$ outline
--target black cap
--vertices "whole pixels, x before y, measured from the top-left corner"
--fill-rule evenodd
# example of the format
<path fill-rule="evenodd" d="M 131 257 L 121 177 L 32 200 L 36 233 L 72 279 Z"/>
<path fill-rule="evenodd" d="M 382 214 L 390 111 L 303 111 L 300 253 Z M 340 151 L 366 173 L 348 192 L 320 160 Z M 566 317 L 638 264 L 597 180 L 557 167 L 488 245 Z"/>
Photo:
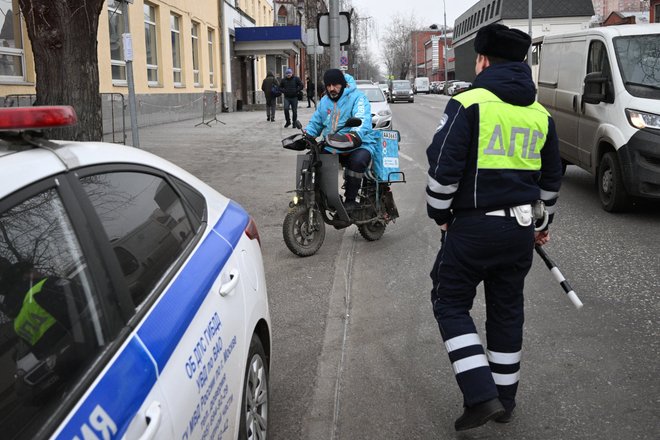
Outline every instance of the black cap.
<path fill-rule="evenodd" d="M 346 88 L 347 82 L 342 71 L 338 69 L 329 69 L 324 73 L 323 81 L 326 86 L 333 84 L 337 84 L 341 85 Z"/>
<path fill-rule="evenodd" d="M 509 28 L 501 24 L 490 24 L 479 29 L 474 44 L 475 52 L 479 54 L 501 58 L 508 60 L 522 62 L 526 56 L 531 43 L 531 39 L 529 35 L 517 29 Z"/>

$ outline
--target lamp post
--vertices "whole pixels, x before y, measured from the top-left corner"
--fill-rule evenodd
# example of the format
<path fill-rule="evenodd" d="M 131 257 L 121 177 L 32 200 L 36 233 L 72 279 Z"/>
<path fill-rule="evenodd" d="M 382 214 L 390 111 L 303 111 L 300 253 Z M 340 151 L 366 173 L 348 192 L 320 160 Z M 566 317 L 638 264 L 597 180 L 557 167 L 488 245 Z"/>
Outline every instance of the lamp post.
<path fill-rule="evenodd" d="M 444 79 L 445 85 L 448 80 L 447 71 L 447 63 L 448 59 L 447 52 L 447 38 L 446 11 L 446 7 L 445 0 L 443 0 L 444 23 L 443 32 L 443 55 L 444 61 L 443 59 L 444 71 Z"/>

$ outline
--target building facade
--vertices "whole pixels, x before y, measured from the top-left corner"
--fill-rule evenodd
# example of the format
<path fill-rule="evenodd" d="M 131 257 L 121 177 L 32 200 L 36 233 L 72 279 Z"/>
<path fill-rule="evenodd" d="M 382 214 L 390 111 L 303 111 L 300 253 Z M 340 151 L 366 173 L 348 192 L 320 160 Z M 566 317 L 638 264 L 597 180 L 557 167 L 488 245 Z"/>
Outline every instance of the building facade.
<path fill-rule="evenodd" d="M 481 0 L 455 20 L 454 31 L 455 77 L 460 80 L 471 81 L 475 78 L 474 66 L 476 55 L 474 48 L 474 39 L 478 30 L 483 26 L 493 23 L 500 23 L 513 28 L 528 32 L 528 0 Z M 532 17 L 532 37 L 536 38 L 546 34 L 567 32 L 589 28 L 594 9 L 591 0 L 546 0 L 533 2 Z"/>
<path fill-rule="evenodd" d="M 650 13 L 650 22 L 653 23 L 660 23 L 660 0 L 650 0 L 650 5 L 649 9 Z"/>
<path fill-rule="evenodd" d="M 441 30 L 434 29 L 432 30 L 416 30 L 411 32 L 410 36 L 410 40 L 413 51 L 412 69 L 409 75 L 411 79 L 417 77 L 427 77 L 432 81 L 444 81 L 445 69 L 445 58 L 444 54 L 445 48 L 451 47 L 452 41 L 452 37 L 450 33 L 446 33 Z M 448 39 L 445 44 L 444 38 Z"/>
<path fill-rule="evenodd" d="M 97 39 L 98 43 L 99 90 L 104 96 L 104 125 L 106 118 L 106 104 L 121 109 L 120 102 L 128 96 L 128 80 L 124 49 L 130 42 L 134 86 L 137 104 L 138 126 L 149 125 L 201 116 L 205 93 L 216 92 L 218 111 L 236 110 L 239 102 L 258 102 L 257 92 L 266 73 L 266 57 L 248 56 L 232 57 L 232 37 L 237 27 L 271 26 L 273 22 L 273 0 L 135 0 L 127 5 L 128 17 L 124 16 L 121 0 L 106 0 L 100 16 Z M 4 105 L 29 105 L 31 101 L 19 99 L 35 94 L 35 79 L 33 56 L 25 24 L 19 11 L 18 0 L 0 0 L 0 97 L 5 97 Z"/>

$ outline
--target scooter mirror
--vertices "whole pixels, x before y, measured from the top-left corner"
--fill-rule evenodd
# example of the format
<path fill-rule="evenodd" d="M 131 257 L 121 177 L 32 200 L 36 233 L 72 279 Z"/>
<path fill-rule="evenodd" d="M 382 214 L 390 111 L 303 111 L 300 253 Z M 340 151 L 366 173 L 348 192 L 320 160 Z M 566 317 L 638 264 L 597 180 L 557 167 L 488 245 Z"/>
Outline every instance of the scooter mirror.
<path fill-rule="evenodd" d="M 361 119 L 354 117 L 350 117 L 346 122 L 345 127 L 358 127 L 362 125 L 362 121 Z"/>
<path fill-rule="evenodd" d="M 300 121 L 296 120 L 294 124 L 297 129 L 302 129 L 302 125 Z"/>

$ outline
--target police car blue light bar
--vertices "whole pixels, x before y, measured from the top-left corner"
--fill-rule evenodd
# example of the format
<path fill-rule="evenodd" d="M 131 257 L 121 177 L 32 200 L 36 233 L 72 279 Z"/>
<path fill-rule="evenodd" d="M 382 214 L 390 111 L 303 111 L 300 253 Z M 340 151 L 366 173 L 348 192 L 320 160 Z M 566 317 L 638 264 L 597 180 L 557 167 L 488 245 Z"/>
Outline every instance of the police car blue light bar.
<path fill-rule="evenodd" d="M 6 108 L 0 109 L 0 130 L 22 130 L 52 128 L 75 125 L 77 122 L 77 116 L 72 106 L 36 106 L 34 107 L 26 107 Z"/>

